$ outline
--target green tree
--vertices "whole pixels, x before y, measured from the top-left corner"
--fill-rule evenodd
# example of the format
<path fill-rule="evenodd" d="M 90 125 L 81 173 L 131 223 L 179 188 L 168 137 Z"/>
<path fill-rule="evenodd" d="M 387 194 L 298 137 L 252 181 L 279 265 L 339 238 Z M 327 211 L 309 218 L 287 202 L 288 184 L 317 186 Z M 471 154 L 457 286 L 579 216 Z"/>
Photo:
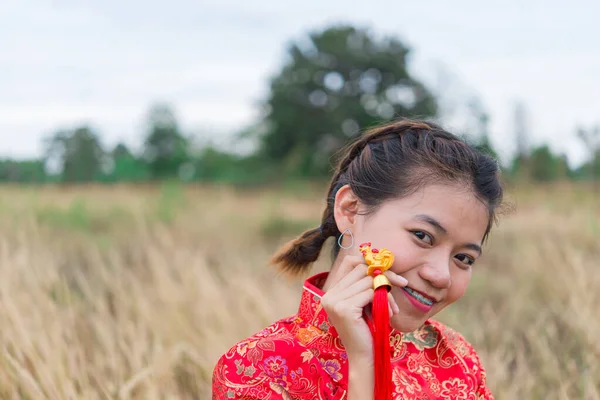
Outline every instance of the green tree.
<path fill-rule="evenodd" d="M 0 160 L 0 181 L 9 182 L 38 183 L 46 181 L 46 176 L 44 168 L 44 161 L 35 159 L 31 160 L 12 160 Z"/>
<path fill-rule="evenodd" d="M 13 182 L 19 180 L 19 175 L 18 162 L 13 160 L 2 160 L 0 163 L 0 181 L 5 182 Z"/>
<path fill-rule="evenodd" d="M 580 180 L 591 179 L 595 182 L 595 186 L 600 190 L 600 184 L 597 183 L 600 179 L 600 149 L 598 149 L 591 159 L 580 166 L 573 172 L 573 178 Z"/>
<path fill-rule="evenodd" d="M 555 181 L 567 177 L 568 173 L 568 168 L 565 156 L 554 155 L 547 145 L 543 145 L 533 149 L 529 157 L 530 177 L 533 180 L 539 182 L 544 182 Z"/>
<path fill-rule="evenodd" d="M 310 33 L 306 39 L 292 44 L 288 51 L 289 61 L 271 82 L 270 93 L 266 102 L 266 131 L 261 137 L 260 150 L 269 160 L 277 165 L 285 165 L 288 172 L 304 175 L 319 175 L 327 172 L 331 155 L 351 137 L 357 136 L 360 130 L 380 122 L 399 117 L 427 117 L 436 115 L 436 101 L 423 84 L 410 76 L 407 70 L 408 48 L 396 38 L 377 38 L 364 29 L 359 29 L 349 26 L 335 26 L 320 32 Z"/>
<path fill-rule="evenodd" d="M 478 97 L 474 97 L 469 103 L 468 106 L 471 112 L 474 122 L 473 132 L 476 138 L 476 146 L 479 150 L 488 154 L 498 160 L 498 155 L 491 142 L 489 130 L 489 125 L 490 117 L 488 113 L 485 109 L 481 101 Z"/>
<path fill-rule="evenodd" d="M 107 180 L 112 181 L 138 181 L 148 179 L 150 174 L 148 167 L 144 161 L 136 157 L 128 148 L 125 144 L 119 142 L 111 152 L 112 164 L 112 172 L 107 176 Z"/>
<path fill-rule="evenodd" d="M 591 178 L 594 183 L 594 188 L 600 192 L 600 125 L 598 125 L 589 129 L 579 128 L 577 131 L 577 135 L 582 141 L 589 153 L 589 162 L 586 163 L 582 169 L 583 172 Z"/>
<path fill-rule="evenodd" d="M 98 136 L 89 126 L 82 126 L 73 130 L 63 131 L 58 131 L 46 140 L 46 160 L 55 160 L 59 165 L 61 180 L 65 182 L 78 182 L 91 181 L 99 178 L 106 160 L 104 151 Z"/>
<path fill-rule="evenodd" d="M 118 143 L 114 148 L 111 153 L 113 154 L 111 154 L 113 158 L 130 157 L 134 157 L 132 152 L 129 149 L 124 143 Z"/>
<path fill-rule="evenodd" d="M 151 174 L 153 178 L 160 178 L 173 177 L 177 176 L 180 167 L 189 160 L 188 153 L 188 141 L 180 132 L 174 112 L 171 107 L 165 104 L 157 104 L 151 107 L 148 116 L 148 133 L 144 143 L 144 157 L 147 161 Z"/>

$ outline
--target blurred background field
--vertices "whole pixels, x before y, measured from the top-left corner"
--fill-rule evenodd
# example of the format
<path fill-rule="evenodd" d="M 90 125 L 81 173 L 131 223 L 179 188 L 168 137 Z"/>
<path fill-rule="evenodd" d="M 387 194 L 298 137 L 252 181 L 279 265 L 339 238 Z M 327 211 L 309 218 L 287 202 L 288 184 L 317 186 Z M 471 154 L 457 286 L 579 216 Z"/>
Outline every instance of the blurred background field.
<path fill-rule="evenodd" d="M 308 228 L 318 227 L 332 161 L 341 146 L 375 124 L 406 117 L 433 120 L 499 160 L 512 211 L 501 218 L 474 273 L 467 295 L 438 317 L 471 340 L 486 366 L 489 385 L 498 399 L 600 399 L 600 96 L 600 54 L 599 3 L 588 0 L 558 3 L 509 0 L 498 5 L 473 1 L 408 3 L 374 0 L 351 6 L 340 0 L 296 3 L 239 0 L 90 2 L 34 0 L 26 2 L 6 0 L 0 4 L 0 296 L 0 399 L 209 399 L 212 369 L 218 357 L 237 341 L 296 311 L 303 279 L 289 280 L 267 266 L 270 255 L 284 242 Z M 311 273 L 329 268 L 326 251 Z"/>
<path fill-rule="evenodd" d="M 209 399 L 211 371 L 218 357 L 233 344 L 278 319 L 296 312 L 302 280 L 289 280 L 266 266 L 270 254 L 285 240 L 306 229 L 318 225 L 324 185 L 299 183 L 285 187 L 252 189 L 223 186 L 164 186 L 6 187 L 1 189 L 0 336 L 0 399 L 167 399 Z M 599 258 L 600 206 L 586 185 L 568 184 L 510 189 L 510 197 L 517 210 L 502 218 L 476 268 L 467 295 L 438 317 L 465 335 L 480 353 L 488 372 L 490 386 L 498 399 L 600 399 L 600 320 L 598 316 L 600 277 Z M 327 269 L 328 254 L 324 253 L 312 272 Z"/>

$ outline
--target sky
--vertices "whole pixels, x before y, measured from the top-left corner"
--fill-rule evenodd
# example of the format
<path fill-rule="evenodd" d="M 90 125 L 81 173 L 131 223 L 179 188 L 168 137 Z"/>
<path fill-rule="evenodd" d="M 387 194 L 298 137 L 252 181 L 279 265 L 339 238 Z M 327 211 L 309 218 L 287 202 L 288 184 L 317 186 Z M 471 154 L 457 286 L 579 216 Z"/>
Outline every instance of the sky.
<path fill-rule="evenodd" d="M 469 0 L 415 2 L 372 0 L 368 2 L 310 0 L 285 2 L 272 0 L 172 0 L 168 2 L 153 0 L 1 0 L 0 13 L 0 157 L 34 157 L 42 154 L 42 138 L 57 130 L 88 123 L 97 130 L 106 146 L 122 141 L 136 148 L 141 142 L 148 108 L 158 100 L 171 103 L 185 132 L 225 145 L 233 134 L 258 119 L 258 104 L 266 96 L 269 78 L 276 74 L 283 62 L 287 44 L 304 37 L 308 31 L 321 29 L 333 23 L 347 23 L 371 29 L 376 35 L 394 35 L 410 47 L 409 70 L 452 106 L 464 102 L 465 93 L 479 96 L 490 116 L 491 139 L 503 158 L 514 152 L 514 109 L 517 102 L 525 103 L 531 144 L 547 143 L 557 152 L 565 153 L 574 166 L 585 160 L 586 150 L 574 133 L 576 128 L 600 123 L 600 2 L 590 0 L 554 1 L 506 0 L 498 3 Z M 449 117 L 447 129 L 456 124 Z"/>

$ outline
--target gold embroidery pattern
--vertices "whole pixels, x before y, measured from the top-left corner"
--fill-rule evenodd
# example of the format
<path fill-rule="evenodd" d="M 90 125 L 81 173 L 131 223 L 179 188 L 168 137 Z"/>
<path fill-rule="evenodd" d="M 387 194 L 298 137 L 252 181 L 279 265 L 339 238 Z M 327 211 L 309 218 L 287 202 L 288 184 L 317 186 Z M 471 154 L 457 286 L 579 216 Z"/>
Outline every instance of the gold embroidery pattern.
<path fill-rule="evenodd" d="M 213 373 L 213 400 L 237 399 L 258 400 L 346 400 L 348 385 L 348 361 L 344 347 L 334 327 L 329 325 L 327 315 L 319 303 L 319 297 L 304 291 L 298 314 L 281 320 L 236 344 L 218 360 Z M 485 372 L 476 353 L 471 346 L 459 333 L 436 321 L 430 320 L 416 331 L 402 334 L 394 330 L 390 336 L 394 400 L 452 399 L 461 400 L 494 400 L 487 387 Z"/>

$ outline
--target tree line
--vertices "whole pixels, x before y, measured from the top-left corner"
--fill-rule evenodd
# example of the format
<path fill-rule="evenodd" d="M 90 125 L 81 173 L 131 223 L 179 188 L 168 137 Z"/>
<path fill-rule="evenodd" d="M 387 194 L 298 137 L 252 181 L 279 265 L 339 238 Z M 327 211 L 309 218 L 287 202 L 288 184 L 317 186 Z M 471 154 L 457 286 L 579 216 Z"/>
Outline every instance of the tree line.
<path fill-rule="evenodd" d="M 253 153 L 242 155 L 209 145 L 198 148 L 194 144 L 194 137 L 183 132 L 177 120 L 174 109 L 167 104 L 154 104 L 149 111 L 141 149 L 136 152 L 121 142 L 110 149 L 102 144 L 100 132 L 87 125 L 56 131 L 44 140 L 44 155 L 37 160 L 0 160 L 0 182 L 139 182 L 168 179 L 188 181 L 210 181 L 252 184 L 292 178 L 320 178 L 329 174 L 333 154 L 346 142 L 370 126 L 401 117 L 443 119 L 438 99 L 425 85 L 408 72 L 409 48 L 396 37 L 377 37 L 366 29 L 340 25 L 309 33 L 305 38 L 289 44 L 286 63 L 270 81 L 268 95 L 263 104 L 263 117 L 252 126 L 243 130 L 237 137 L 255 143 Z M 522 110 L 516 109 L 514 138 L 518 149 L 512 161 L 504 169 L 511 178 L 544 182 L 567 179 L 592 180 L 600 176 L 600 126 L 578 129 L 574 132 L 589 151 L 588 161 L 576 169 L 570 168 L 565 155 L 554 154 L 547 145 L 532 147 L 527 146 L 527 130 L 521 125 Z M 489 117 L 481 106 L 471 107 L 471 117 L 476 121 L 463 137 L 496 156 L 487 131 Z"/>

